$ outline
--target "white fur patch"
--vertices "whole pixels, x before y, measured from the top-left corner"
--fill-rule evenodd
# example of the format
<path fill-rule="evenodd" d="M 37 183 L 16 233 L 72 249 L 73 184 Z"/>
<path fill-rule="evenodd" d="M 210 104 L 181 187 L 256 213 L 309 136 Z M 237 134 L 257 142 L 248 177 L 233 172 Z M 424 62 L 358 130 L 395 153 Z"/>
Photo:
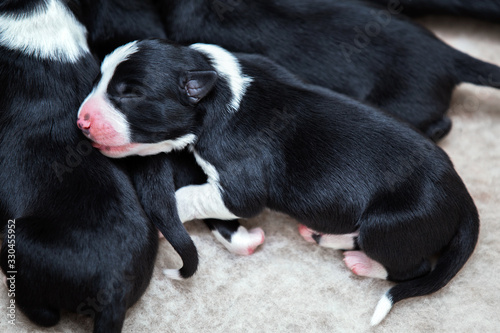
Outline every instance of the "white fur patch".
<path fill-rule="evenodd" d="M 98 94 L 102 94 L 104 95 L 118 65 L 128 59 L 128 57 L 138 51 L 137 41 L 134 41 L 119 47 L 111 53 L 105 57 L 101 65 L 101 72 L 102 76 L 97 86 L 94 90 Z"/>
<path fill-rule="evenodd" d="M 193 185 L 182 187 L 176 191 L 177 207 L 180 219 L 183 223 L 195 219 L 215 218 L 225 220 L 229 220 L 239 218 L 229 211 L 225 205 L 222 196 L 223 189 L 221 187 L 219 181 L 219 175 L 214 166 L 205 160 L 193 149 L 192 150 L 197 162 L 208 177 L 207 183 L 202 185 Z"/>
<path fill-rule="evenodd" d="M 219 175 L 215 167 L 211 164 L 205 160 L 193 149 L 192 151 L 195 157 L 197 163 L 202 169 L 207 176 L 208 180 L 207 179 L 208 183 L 212 183 L 218 185 L 216 186 L 220 187 L 219 180 Z"/>
<path fill-rule="evenodd" d="M 198 43 L 190 46 L 192 48 L 204 54 L 209 57 L 215 69 L 219 75 L 228 81 L 232 95 L 232 99 L 230 103 L 232 111 L 237 111 L 247 88 L 253 80 L 252 78 L 247 76 L 242 73 L 241 67 L 237 59 L 228 51 L 216 45 Z"/>
<path fill-rule="evenodd" d="M 380 300 L 377 305 L 374 313 L 371 319 L 371 326 L 375 326 L 379 324 L 386 316 L 390 311 L 393 305 L 392 301 L 390 299 L 387 295 L 387 292 Z"/>
<path fill-rule="evenodd" d="M 142 156 L 153 155 L 160 153 L 168 153 L 174 150 L 180 150 L 195 142 L 197 138 L 195 134 L 188 134 L 172 140 L 167 140 L 160 142 L 156 143 L 140 144 L 134 154 Z"/>
<path fill-rule="evenodd" d="M 82 104 L 78 113 L 79 118 L 84 105 L 91 99 L 96 98 L 100 100 L 100 112 L 103 117 L 113 128 L 118 133 L 120 133 L 129 143 L 131 139 L 130 130 L 130 126 L 124 114 L 116 109 L 108 99 L 106 93 L 108 86 L 115 72 L 117 66 L 128 58 L 132 54 L 138 51 L 137 42 L 135 41 L 124 45 L 114 50 L 113 52 L 106 56 L 101 65 L 101 78 L 98 84 L 86 98 Z M 133 155 L 133 153 L 121 156 L 108 156 L 111 157 L 123 157 Z"/>
<path fill-rule="evenodd" d="M 225 205 L 219 187 L 213 183 L 208 183 L 201 185 L 192 185 L 180 188 L 176 192 L 177 207 L 180 219 L 183 223 L 195 219 L 201 219 L 212 218 L 224 220 L 228 220 L 237 219 L 238 217 L 229 211 Z"/>
<path fill-rule="evenodd" d="M 354 241 L 355 237 L 359 236 L 359 232 L 348 234 L 338 234 L 340 235 L 332 234 L 322 234 L 319 243 L 320 246 L 334 249 L 339 250 L 351 250 L 355 248 L 355 243 Z"/>
<path fill-rule="evenodd" d="M 256 228 L 249 231 L 243 226 L 239 226 L 236 232 L 231 235 L 231 241 L 229 241 L 220 234 L 216 229 L 212 231 L 216 239 L 220 242 L 232 253 L 239 255 L 249 255 L 253 253 L 257 247 L 263 243 L 265 238 L 264 231 L 260 228 Z"/>
<path fill-rule="evenodd" d="M 72 12 L 59 1 L 55 0 L 49 0 L 47 4 L 47 8 L 43 8 L 28 15 L 20 15 L 4 14 L 0 15 L 0 45 L 10 49 L 19 51 L 27 55 L 55 61 L 70 62 L 75 62 L 83 55 L 89 52 L 86 37 L 87 30 L 75 17 Z"/>
<path fill-rule="evenodd" d="M 179 271 L 180 270 L 172 269 L 164 269 L 163 272 L 168 278 L 175 280 L 184 280 L 181 275 Z"/>
<path fill-rule="evenodd" d="M 188 134 L 173 140 L 167 140 L 157 143 L 140 143 L 135 145 L 120 153 L 106 152 L 106 150 L 102 150 L 101 153 L 106 156 L 112 158 L 121 158 L 134 155 L 144 156 L 155 155 L 161 153 L 168 153 L 174 150 L 180 150 L 191 144 L 196 140 L 196 136 L 193 134 Z"/>

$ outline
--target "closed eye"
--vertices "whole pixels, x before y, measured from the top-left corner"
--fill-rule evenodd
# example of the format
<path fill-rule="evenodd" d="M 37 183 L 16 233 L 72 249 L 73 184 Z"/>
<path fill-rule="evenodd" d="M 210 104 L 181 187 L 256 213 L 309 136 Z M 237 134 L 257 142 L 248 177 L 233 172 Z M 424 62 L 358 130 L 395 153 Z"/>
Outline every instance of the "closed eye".
<path fill-rule="evenodd" d="M 132 83 L 126 83 L 122 82 L 117 84 L 116 89 L 117 97 L 122 98 L 134 98 L 141 97 L 143 96 L 143 92 L 141 88 L 141 87 L 136 84 Z"/>

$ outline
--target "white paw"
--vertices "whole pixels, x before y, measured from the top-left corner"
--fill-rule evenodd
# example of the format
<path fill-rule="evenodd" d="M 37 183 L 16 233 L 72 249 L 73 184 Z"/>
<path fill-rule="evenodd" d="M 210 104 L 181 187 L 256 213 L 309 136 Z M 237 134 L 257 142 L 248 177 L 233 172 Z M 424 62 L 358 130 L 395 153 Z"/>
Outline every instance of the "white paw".
<path fill-rule="evenodd" d="M 246 256 L 254 253 L 257 247 L 264 243 L 265 239 L 265 235 L 264 231 L 260 228 L 255 228 L 248 231 L 244 226 L 240 226 L 236 232 L 231 236 L 231 242 L 228 241 L 216 230 L 213 231 L 214 236 L 231 252 L 238 255 L 242 255 Z"/>

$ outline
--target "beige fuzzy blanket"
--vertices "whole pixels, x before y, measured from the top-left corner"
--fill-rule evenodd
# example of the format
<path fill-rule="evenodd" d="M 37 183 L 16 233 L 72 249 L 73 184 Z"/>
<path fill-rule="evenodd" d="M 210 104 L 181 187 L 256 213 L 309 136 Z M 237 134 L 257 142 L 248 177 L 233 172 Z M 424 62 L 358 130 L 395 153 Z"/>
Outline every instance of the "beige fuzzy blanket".
<path fill-rule="evenodd" d="M 161 272 L 164 267 L 174 268 L 181 263 L 167 242 L 162 239 L 152 282 L 142 299 L 128 311 L 123 331 L 132 333 L 179 332 L 419 332 L 500 332 L 500 90 L 462 84 L 455 92 L 450 112 L 454 124 L 451 134 L 440 144 L 449 154 L 475 201 L 481 216 L 481 232 L 476 250 L 470 260 L 449 285 L 433 295 L 406 300 L 397 304 L 379 327 L 370 328 L 369 322 L 378 301 L 392 283 L 354 276 L 343 264 L 341 252 L 318 247 L 303 240 L 297 230 L 297 222 L 282 214 L 267 212 L 254 219 L 243 222 L 248 227 L 262 226 L 267 236 L 265 244 L 251 256 L 241 257 L 233 255 L 214 239 L 206 226 L 200 222 L 191 222 L 186 225 L 198 248 L 200 259 L 199 271 L 190 280 L 181 282 L 168 280 Z M 434 17 L 420 20 L 449 44 L 474 56 L 500 65 L 500 26 L 464 19 Z M 92 322 L 87 318 L 64 312 L 60 324 L 53 328 L 45 329 L 34 326 L 22 314 L 18 314 L 16 326 L 9 325 L 6 318 L 8 299 L 5 288 L 0 287 L 0 332 L 92 332 Z"/>

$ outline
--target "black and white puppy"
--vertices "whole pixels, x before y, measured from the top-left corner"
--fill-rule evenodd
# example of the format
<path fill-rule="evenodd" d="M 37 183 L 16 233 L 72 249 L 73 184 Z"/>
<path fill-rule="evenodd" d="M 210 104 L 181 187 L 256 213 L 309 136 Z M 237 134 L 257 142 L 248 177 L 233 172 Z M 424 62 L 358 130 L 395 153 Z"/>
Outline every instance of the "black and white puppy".
<path fill-rule="evenodd" d="M 217 44 L 233 52 L 258 53 L 270 58 L 307 81 L 347 95 L 388 112 L 413 125 L 435 141 L 448 134 L 452 122 L 445 116 L 454 89 L 459 83 L 464 82 L 487 86 L 500 87 L 500 67 L 480 61 L 454 49 L 440 40 L 431 32 L 400 14 L 405 7 L 398 1 L 390 1 L 386 7 L 355 0 L 311 0 L 307 1 L 285 0 L 267 0 L 239 1 L 232 4 L 200 0 L 155 0 L 162 10 L 166 32 L 169 39 L 182 44 L 203 43 Z M 416 8 L 421 2 L 415 2 Z"/>
<path fill-rule="evenodd" d="M 80 5 L 77 9 L 79 19 L 84 23 L 88 30 L 87 38 L 90 50 L 101 60 L 111 51 L 117 47 L 134 40 L 153 37 L 158 38 L 165 38 L 165 33 L 158 11 L 149 0 L 144 1 L 130 0 L 78 0 Z M 180 153 L 168 156 L 155 156 L 148 159 L 129 159 L 125 164 L 132 179 L 142 206 L 149 219 L 160 228 L 167 228 L 170 221 L 178 220 L 178 213 L 166 208 L 164 202 L 157 202 L 148 198 L 155 197 L 164 197 L 164 191 L 169 191 L 170 187 L 175 188 L 189 184 L 194 184 L 206 181 L 206 176 L 189 153 Z M 216 238 L 231 252 L 240 255 L 250 255 L 264 242 L 264 232 L 260 227 L 248 230 L 236 221 L 204 220 Z M 166 270 L 167 274 L 174 278 L 179 277 L 176 270 Z M 166 236 L 171 243 L 175 243 L 177 238 L 171 233 Z"/>
<path fill-rule="evenodd" d="M 395 303 L 405 298 L 429 294 L 445 286 L 467 261 L 477 242 L 479 223 L 476 207 L 446 154 L 429 140 L 395 119 L 358 102 L 323 88 L 303 83 L 276 63 L 256 55 L 232 54 L 217 46 L 197 43 L 189 47 L 175 46 L 155 39 L 129 43 L 113 52 L 121 61 L 104 61 L 103 66 L 113 66 L 111 77 L 103 77 L 98 85 L 111 96 L 111 103 L 104 102 L 98 94 L 90 94 L 79 115 L 90 122 L 88 135 L 104 155 L 116 158 L 135 154 L 144 155 L 168 152 L 188 146 L 209 178 L 206 184 L 182 187 L 175 193 L 181 221 L 199 218 L 230 219 L 255 216 L 266 207 L 291 215 L 317 234 L 328 234 L 328 246 L 351 251 L 345 252 L 345 263 L 355 274 L 401 282 L 385 294 L 376 309 L 371 324 L 379 323 Z M 92 126 L 114 129 L 112 138 L 93 135 Z M 439 253 L 440 258 L 432 271 L 429 258 Z"/>
<path fill-rule="evenodd" d="M 178 187 L 206 182 L 206 176 L 196 163 L 192 155 L 185 152 L 180 152 L 176 154 L 160 156 L 153 156 L 148 159 L 129 158 L 125 163 L 133 181 L 142 205 L 149 219 L 162 231 L 172 227 L 182 225 L 178 218 L 173 194 Z M 120 103 L 122 97 L 116 97 L 116 88 L 121 93 L 128 95 L 131 93 L 125 86 L 115 87 L 115 90 L 107 91 L 106 87 L 108 81 L 114 74 L 118 75 L 121 73 L 114 73 L 114 64 L 123 61 L 123 52 L 118 51 L 108 56 L 102 65 L 100 75 L 101 79 L 95 86 L 92 93 L 92 100 L 84 102 L 79 111 L 78 127 L 90 138 L 96 142 L 109 142 L 113 145 L 118 145 L 120 141 L 114 141 L 118 134 L 117 129 L 107 126 L 100 126 L 100 124 L 106 124 L 109 117 L 115 117 L 117 113 L 93 113 L 92 126 L 90 118 L 79 115 L 87 113 L 86 108 L 100 109 L 99 105 L 108 105 L 112 103 Z M 231 252 L 240 255 L 251 255 L 265 240 L 264 231 L 260 228 L 248 229 L 240 225 L 239 221 L 222 221 L 214 219 L 209 219 L 204 221 L 215 237 L 219 241 Z M 176 247 L 177 237 L 175 233 L 169 232 L 164 235 L 182 257 L 182 251 Z M 179 279 L 191 276 L 186 274 L 179 275 L 180 271 L 168 269 L 163 271 L 171 278 Z M 174 205 L 165 205 L 164 201 L 149 200 L 154 197 L 166 198 L 169 196 L 173 199 Z M 139 155 L 153 155 L 159 148 L 151 147 L 152 151 L 147 150 Z M 186 252 L 183 259 L 189 262 L 189 258 L 192 252 Z M 122 73 L 130 78 L 134 73 Z M 171 142 L 166 142 L 165 147 L 169 146 Z M 180 146 L 186 146 L 182 141 Z M 161 133 L 157 138 L 162 139 Z M 163 147 L 159 150 L 167 149 Z"/>
<path fill-rule="evenodd" d="M 94 320 L 94 332 L 108 333 L 121 331 L 127 308 L 136 302 L 149 284 L 156 257 L 158 240 L 156 231 L 143 212 L 129 177 L 121 167 L 93 150 L 88 141 L 75 126 L 72 110 L 76 110 L 91 89 L 93 79 L 98 73 L 98 66 L 86 43 L 86 30 L 62 0 L 32 0 L 28 1 L 1 1 L 0 6 L 0 214 L 3 229 L 10 219 L 2 244 L 0 262 L 2 270 L 9 278 L 9 287 L 15 298 L 16 307 L 24 312 L 31 321 L 43 326 L 53 326 L 59 321 L 61 309 L 92 316 Z M 196 250 L 185 228 L 168 230 L 176 235 L 178 251 L 189 259 L 182 273 L 190 276 L 197 268 Z"/>

